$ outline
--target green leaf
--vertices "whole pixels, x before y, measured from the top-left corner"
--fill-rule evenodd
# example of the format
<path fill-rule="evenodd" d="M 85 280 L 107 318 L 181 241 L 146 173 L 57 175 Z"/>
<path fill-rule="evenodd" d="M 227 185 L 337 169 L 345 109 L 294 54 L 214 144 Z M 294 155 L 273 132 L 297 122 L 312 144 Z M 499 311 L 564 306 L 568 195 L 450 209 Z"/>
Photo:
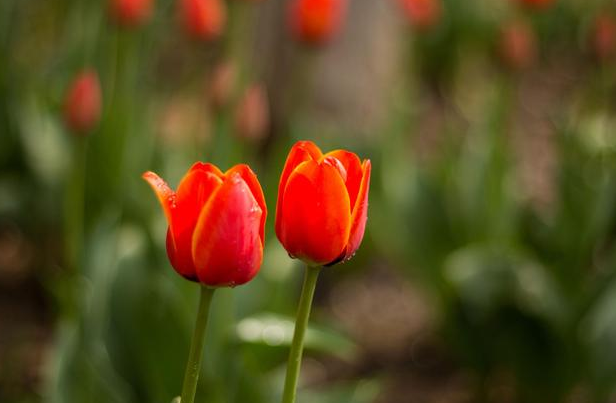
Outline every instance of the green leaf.
<path fill-rule="evenodd" d="M 273 347 L 286 347 L 290 346 L 292 340 L 294 328 L 294 323 L 291 318 L 270 313 L 263 313 L 242 319 L 235 327 L 235 335 L 239 341 L 244 343 L 257 344 Z M 350 359 L 356 355 L 356 345 L 346 337 L 335 331 L 328 328 L 314 325 L 310 325 L 306 333 L 305 342 L 305 348 L 313 351 L 327 353 L 343 359 Z"/>

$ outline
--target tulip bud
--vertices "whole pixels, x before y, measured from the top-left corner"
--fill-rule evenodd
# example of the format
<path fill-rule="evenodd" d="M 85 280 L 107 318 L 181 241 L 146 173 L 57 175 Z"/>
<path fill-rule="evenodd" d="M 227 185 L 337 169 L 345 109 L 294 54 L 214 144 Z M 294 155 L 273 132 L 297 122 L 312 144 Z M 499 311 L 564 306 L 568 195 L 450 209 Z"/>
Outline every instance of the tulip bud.
<path fill-rule="evenodd" d="M 601 15 L 596 18 L 593 24 L 591 38 L 591 47 L 597 59 L 604 61 L 612 57 L 616 54 L 616 19 L 610 15 Z"/>
<path fill-rule="evenodd" d="M 371 168 L 370 160 L 360 161 L 356 154 L 343 150 L 338 150 L 323 154 L 313 142 L 303 141 L 295 144 L 291 150 L 285 164 L 280 180 L 275 223 L 277 237 L 290 255 L 304 261 L 311 266 L 322 265 L 330 265 L 350 259 L 359 247 L 363 237 L 367 218 L 368 198 Z"/>
<path fill-rule="evenodd" d="M 233 94 L 237 77 L 237 72 L 234 64 L 228 61 L 226 61 L 217 65 L 213 71 L 210 79 L 208 83 L 207 92 L 208 101 L 213 108 L 219 110 L 225 108 L 229 103 Z"/>
<path fill-rule="evenodd" d="M 522 6 L 529 9 L 540 10 L 549 8 L 555 1 L 556 0 L 514 0 L 516 1 Z"/>
<path fill-rule="evenodd" d="M 499 46 L 499 55 L 504 64 L 509 68 L 517 71 L 522 70 L 532 65 L 536 57 L 536 41 L 534 33 L 531 28 L 524 21 L 514 21 L 505 26 L 501 32 Z"/>
<path fill-rule="evenodd" d="M 245 92 L 238 105 L 235 116 L 235 125 L 236 131 L 241 138 L 248 140 L 259 140 L 266 134 L 269 124 L 269 108 L 265 88 L 260 85 L 251 85 Z"/>
<path fill-rule="evenodd" d="M 428 30 L 439 22 L 442 12 L 442 6 L 440 0 L 398 0 L 402 6 L 406 17 L 414 28 L 421 30 Z"/>
<path fill-rule="evenodd" d="M 239 164 L 223 173 L 215 165 L 196 162 L 181 181 L 175 193 L 166 182 L 153 172 L 144 172 L 143 177 L 151 186 L 160 201 L 168 222 L 166 243 L 169 260 L 176 271 L 185 278 L 212 287 L 233 286 L 243 284 L 251 280 L 259 271 L 262 261 L 264 242 L 264 229 L 267 211 L 261 187 L 255 175 L 247 165 Z"/>
<path fill-rule="evenodd" d="M 63 111 L 65 124 L 69 130 L 75 133 L 84 134 L 93 129 L 100 119 L 102 98 L 98 75 L 94 70 L 84 70 L 74 80 L 69 88 L 65 97 Z"/>
<path fill-rule="evenodd" d="M 223 32 L 226 22 L 226 12 L 225 3 L 221 0 L 180 0 L 180 13 L 184 29 L 190 36 L 196 39 L 208 41 L 218 38 Z"/>
<path fill-rule="evenodd" d="M 340 28 L 346 11 L 346 0 L 293 0 L 290 4 L 290 13 L 289 20 L 291 31 L 297 40 L 309 45 L 321 45 L 329 41 Z"/>
<path fill-rule="evenodd" d="M 152 0 L 110 0 L 110 12 L 113 19 L 120 25 L 129 28 L 138 26 L 145 22 L 150 17 L 152 10 Z"/>

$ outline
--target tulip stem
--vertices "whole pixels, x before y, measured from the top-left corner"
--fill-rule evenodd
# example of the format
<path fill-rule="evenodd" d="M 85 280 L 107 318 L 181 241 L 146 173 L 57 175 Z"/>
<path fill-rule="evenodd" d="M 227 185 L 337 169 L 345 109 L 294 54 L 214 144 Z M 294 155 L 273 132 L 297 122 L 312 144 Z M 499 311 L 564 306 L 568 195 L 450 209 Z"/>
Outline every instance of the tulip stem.
<path fill-rule="evenodd" d="M 318 276 L 321 268 L 307 266 L 295 324 L 295 329 L 288 360 L 282 403 L 295 403 L 296 391 L 299 375 L 302 357 L 305 333 L 307 328 L 312 302 L 314 295 Z"/>
<path fill-rule="evenodd" d="M 195 326 L 191 343 L 190 351 L 183 384 L 181 399 L 181 403 L 193 403 L 194 401 L 197 385 L 200 372 L 203 353 L 204 339 L 209 313 L 209 309 L 214 290 L 205 286 L 201 286 L 200 298 Z"/>

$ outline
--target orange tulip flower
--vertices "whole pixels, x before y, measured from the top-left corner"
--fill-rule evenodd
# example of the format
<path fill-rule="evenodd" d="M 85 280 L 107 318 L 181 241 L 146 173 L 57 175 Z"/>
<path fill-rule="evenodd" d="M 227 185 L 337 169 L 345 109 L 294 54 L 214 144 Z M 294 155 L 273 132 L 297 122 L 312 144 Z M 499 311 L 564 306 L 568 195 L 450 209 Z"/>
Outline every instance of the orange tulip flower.
<path fill-rule="evenodd" d="M 93 129 L 100 119 L 102 99 L 100 85 L 97 73 L 93 70 L 85 70 L 78 74 L 70 86 L 65 97 L 64 104 L 64 121 L 68 129 L 75 133 L 84 134 Z"/>
<path fill-rule="evenodd" d="M 318 45 L 323 44 L 330 40 L 339 29 L 342 23 L 346 9 L 346 0 L 293 0 L 290 4 L 290 28 L 296 39 L 310 45 Z"/>
<path fill-rule="evenodd" d="M 180 0 L 180 14 L 185 31 L 194 38 L 207 41 L 216 39 L 222 34 L 226 23 L 226 8 L 225 3 L 221 0 Z"/>
<path fill-rule="evenodd" d="M 359 247 L 363 237 L 367 218 L 368 198 L 371 168 L 370 160 L 361 161 L 355 154 L 344 150 L 338 150 L 323 154 L 313 142 L 302 141 L 295 144 L 289 154 L 280 180 L 276 214 L 276 233 L 279 240 L 291 256 L 301 259 L 312 266 L 321 265 L 330 265 L 350 259 Z"/>
<path fill-rule="evenodd" d="M 113 18 L 121 25 L 125 27 L 135 27 L 145 22 L 150 17 L 152 10 L 152 0 L 110 0 L 110 12 Z"/>
<path fill-rule="evenodd" d="M 143 177 L 153 188 L 162 206 L 169 224 L 166 243 L 168 256 L 173 267 L 183 277 L 213 287 L 241 285 L 251 280 L 258 272 L 262 262 L 264 242 L 264 228 L 267 212 L 262 189 L 255 175 L 249 167 L 243 164 L 237 165 L 223 173 L 212 164 L 196 162 L 181 180 L 176 193 L 154 172 L 144 172 Z"/>

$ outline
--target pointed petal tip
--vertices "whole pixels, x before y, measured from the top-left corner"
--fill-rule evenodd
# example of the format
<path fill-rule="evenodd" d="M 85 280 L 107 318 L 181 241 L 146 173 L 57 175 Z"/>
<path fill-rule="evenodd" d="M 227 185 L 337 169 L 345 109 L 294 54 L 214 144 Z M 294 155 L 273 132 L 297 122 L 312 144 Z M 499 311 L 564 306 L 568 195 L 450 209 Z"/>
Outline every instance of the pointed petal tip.
<path fill-rule="evenodd" d="M 158 177 L 158 175 L 151 171 L 145 171 L 141 176 L 143 179 L 149 182 L 152 180 L 156 180 L 154 179 Z"/>
<path fill-rule="evenodd" d="M 300 140 L 295 143 L 292 147 L 292 149 L 301 149 L 305 151 L 315 160 L 319 160 L 322 156 L 322 152 L 320 148 L 313 142 L 309 140 Z"/>
<path fill-rule="evenodd" d="M 142 174 L 142 178 L 149 184 L 158 196 L 169 196 L 175 193 L 173 191 L 169 186 L 164 179 L 163 179 L 157 174 L 151 171 L 147 171 Z"/>
<path fill-rule="evenodd" d="M 212 173 L 221 178 L 224 176 L 224 175 L 220 169 L 213 164 L 208 162 L 197 161 L 192 165 L 187 174 L 196 171 L 203 171 L 207 172 Z"/>
<path fill-rule="evenodd" d="M 364 159 L 362 163 L 362 168 L 364 172 L 368 172 L 371 171 L 371 160 L 369 159 Z"/>

